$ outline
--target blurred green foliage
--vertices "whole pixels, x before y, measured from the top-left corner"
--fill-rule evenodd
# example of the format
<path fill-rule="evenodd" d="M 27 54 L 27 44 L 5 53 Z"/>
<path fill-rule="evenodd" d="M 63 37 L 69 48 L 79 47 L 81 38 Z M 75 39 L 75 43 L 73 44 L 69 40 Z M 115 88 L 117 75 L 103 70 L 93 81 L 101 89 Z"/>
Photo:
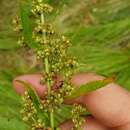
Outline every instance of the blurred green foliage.
<path fill-rule="evenodd" d="M 69 37 L 72 41 L 73 45 L 70 52 L 78 58 L 80 64 L 79 71 L 88 72 L 95 72 L 102 75 L 109 76 L 109 77 L 114 76 L 117 82 L 130 91 L 130 35 L 130 0 L 67 0 L 46 0 L 55 7 L 54 12 L 49 18 L 49 19 L 54 21 L 54 25 L 57 31 L 61 32 Z M 40 70 L 40 66 L 39 63 L 36 63 L 36 59 L 31 50 L 25 49 L 18 46 L 17 41 L 17 35 L 13 31 L 12 22 L 12 18 L 17 14 L 18 10 L 18 1 L 14 0 L 0 0 L 0 6 L 1 4 L 0 13 L 0 130 L 25 130 L 26 126 L 21 120 L 19 112 L 20 108 L 20 97 L 13 91 L 12 86 L 12 79 L 18 75 L 29 73 L 33 73 Z"/>

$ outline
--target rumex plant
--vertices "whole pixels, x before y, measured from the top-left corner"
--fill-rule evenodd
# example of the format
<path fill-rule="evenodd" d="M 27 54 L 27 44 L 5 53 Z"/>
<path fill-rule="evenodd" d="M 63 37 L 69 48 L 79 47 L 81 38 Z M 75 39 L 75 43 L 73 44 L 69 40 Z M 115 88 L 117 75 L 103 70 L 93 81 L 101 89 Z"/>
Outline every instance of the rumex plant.
<path fill-rule="evenodd" d="M 76 71 L 78 64 L 75 58 L 69 54 L 68 49 L 71 45 L 71 42 L 64 36 L 59 35 L 61 34 L 56 33 L 52 25 L 48 21 L 47 16 L 52 12 L 53 8 L 49 5 L 43 2 L 45 0 L 34 0 L 26 4 L 21 6 L 20 17 L 16 17 L 13 21 L 15 25 L 15 31 L 20 35 L 19 44 L 29 48 L 33 49 L 34 52 L 37 58 L 41 63 L 43 67 L 42 76 L 40 84 L 46 84 L 47 90 L 43 96 L 43 98 L 39 98 L 36 91 L 32 88 L 30 84 L 22 81 L 17 81 L 23 85 L 26 91 L 22 97 L 22 101 L 23 107 L 21 113 L 23 119 L 29 126 L 29 130 L 60 130 L 59 124 L 68 119 L 71 119 L 74 124 L 72 130 L 80 130 L 81 126 L 84 121 L 83 116 L 89 115 L 86 109 L 79 104 L 74 104 L 73 106 L 69 105 L 65 105 L 64 102 L 67 99 L 72 99 L 97 89 L 106 85 L 111 81 L 107 79 L 100 81 L 96 81 L 85 84 L 76 89 L 71 82 L 71 77 Z M 61 81 L 57 87 L 56 82 L 57 77 L 61 77 Z"/>

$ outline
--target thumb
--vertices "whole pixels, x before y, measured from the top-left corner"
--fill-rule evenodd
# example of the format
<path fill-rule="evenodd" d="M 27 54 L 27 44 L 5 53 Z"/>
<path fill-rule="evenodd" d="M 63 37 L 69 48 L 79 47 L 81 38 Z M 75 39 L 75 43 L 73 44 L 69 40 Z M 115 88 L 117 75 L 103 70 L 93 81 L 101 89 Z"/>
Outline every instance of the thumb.
<path fill-rule="evenodd" d="M 40 82 L 40 80 L 42 76 L 41 74 L 33 74 L 31 75 L 26 75 L 20 76 L 14 79 L 13 82 L 13 86 L 17 93 L 21 95 L 24 93 L 24 88 L 22 84 L 17 81 L 18 80 L 19 80 L 29 83 L 31 86 L 32 84 L 32 87 L 36 90 L 37 94 L 41 97 L 43 96 L 45 91 L 46 91 L 47 87 L 45 85 L 41 85 Z"/>
<path fill-rule="evenodd" d="M 24 88 L 22 84 L 17 81 L 18 80 L 19 80 L 29 83 L 31 86 L 32 84 L 32 86 L 36 91 L 38 95 L 42 98 L 47 90 L 47 86 L 44 84 L 40 84 L 40 82 L 42 75 L 40 74 L 32 74 L 28 75 L 25 75 L 17 77 L 13 80 L 13 86 L 17 93 L 21 95 L 22 94 L 24 93 Z M 61 80 L 60 76 L 56 75 L 53 80 L 54 80 L 54 84 L 53 88 L 54 87 L 60 86 Z"/>

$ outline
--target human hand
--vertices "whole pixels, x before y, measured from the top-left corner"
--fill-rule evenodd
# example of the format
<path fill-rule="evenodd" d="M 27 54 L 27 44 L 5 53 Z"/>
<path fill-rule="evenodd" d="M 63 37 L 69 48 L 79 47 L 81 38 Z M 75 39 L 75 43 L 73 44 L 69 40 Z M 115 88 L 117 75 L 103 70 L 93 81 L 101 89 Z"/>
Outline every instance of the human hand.
<path fill-rule="evenodd" d="M 130 130 L 130 92 L 129 92 L 118 85 L 114 83 L 110 83 L 104 87 L 88 94 L 84 96 L 82 96 L 72 101 L 64 101 L 67 103 L 72 104 L 76 102 L 84 105 L 91 112 L 92 116 L 90 116 L 86 117 L 86 122 L 83 124 L 82 129 L 85 130 Z M 23 87 L 15 80 L 22 80 L 32 84 L 35 89 L 40 97 L 42 98 L 42 97 L 47 89 L 46 85 L 40 85 L 41 74 L 34 74 L 32 75 L 26 75 L 18 77 L 13 81 L 14 88 L 18 93 L 22 94 L 24 90 L 23 91 Z M 71 80 L 73 85 L 78 87 L 82 84 L 87 83 L 91 81 L 104 79 L 104 77 L 95 75 L 96 74 L 88 73 L 80 73 L 82 74 L 77 74 L 73 76 Z M 72 122 L 70 121 L 66 121 L 65 123 L 61 124 L 61 130 L 70 130 L 72 126 Z M 56 82 L 58 85 L 61 79 L 57 77 Z"/>

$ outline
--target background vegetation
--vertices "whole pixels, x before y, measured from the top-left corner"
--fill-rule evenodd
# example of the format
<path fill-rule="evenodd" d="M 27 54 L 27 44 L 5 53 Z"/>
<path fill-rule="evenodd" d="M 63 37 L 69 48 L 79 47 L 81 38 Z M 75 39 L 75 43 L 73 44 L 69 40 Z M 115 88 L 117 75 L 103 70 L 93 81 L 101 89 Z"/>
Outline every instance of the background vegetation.
<path fill-rule="evenodd" d="M 120 84 L 127 89 L 130 90 L 130 35 L 130 0 L 67 0 L 48 0 L 54 7 L 54 13 L 50 16 L 50 20 L 54 20 L 54 25 L 57 31 L 61 32 L 66 35 L 70 38 L 73 44 L 72 48 L 70 49 L 70 53 L 74 54 L 78 59 L 80 63 L 79 71 L 88 72 L 95 72 L 99 74 L 111 77 L 115 77 L 116 82 Z M 0 13 L 0 130 L 25 130 L 26 125 L 22 122 L 20 116 L 19 112 L 20 108 L 20 97 L 13 91 L 11 82 L 15 76 L 28 73 L 33 73 L 40 70 L 40 64 L 36 63 L 36 59 L 31 50 L 21 48 L 17 43 L 17 34 L 13 33 L 12 19 L 18 11 L 18 2 L 15 0 L 0 0 L 0 6 L 1 4 Z"/>

